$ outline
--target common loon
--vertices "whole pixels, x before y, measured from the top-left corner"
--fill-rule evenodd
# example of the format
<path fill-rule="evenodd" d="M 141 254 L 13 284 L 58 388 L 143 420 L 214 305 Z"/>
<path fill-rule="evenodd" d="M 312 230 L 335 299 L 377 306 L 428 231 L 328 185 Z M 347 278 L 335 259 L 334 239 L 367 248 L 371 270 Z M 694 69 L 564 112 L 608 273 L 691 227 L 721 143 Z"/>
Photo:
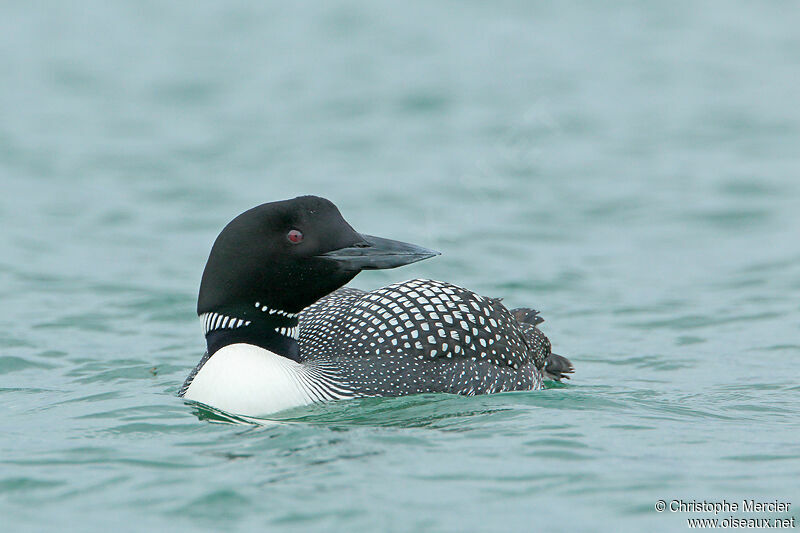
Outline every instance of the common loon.
<path fill-rule="evenodd" d="M 399 396 L 430 391 L 471 395 L 541 388 L 543 379 L 561 380 L 574 370 L 569 360 L 552 353 L 549 339 L 536 327 L 543 319 L 532 308 L 507 309 L 499 299 L 485 297 L 448 283 L 417 278 L 368 292 L 342 287 L 363 270 L 393 268 L 436 256 L 438 252 L 407 243 L 357 233 L 345 220 L 332 202 L 315 196 L 302 196 L 294 199 L 263 204 L 240 214 L 223 229 L 213 246 L 202 277 L 197 308 L 206 336 L 207 352 L 187 378 L 178 395 L 232 414 L 256 417 L 299 406 L 335 399 L 375 396 Z"/>

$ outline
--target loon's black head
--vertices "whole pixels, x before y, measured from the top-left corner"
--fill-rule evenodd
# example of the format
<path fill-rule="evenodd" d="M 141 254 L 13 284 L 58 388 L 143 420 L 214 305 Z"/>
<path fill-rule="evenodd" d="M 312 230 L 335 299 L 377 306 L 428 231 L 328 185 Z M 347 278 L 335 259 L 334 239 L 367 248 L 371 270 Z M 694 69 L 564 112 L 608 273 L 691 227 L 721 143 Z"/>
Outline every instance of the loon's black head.
<path fill-rule="evenodd" d="M 343 218 L 333 203 L 320 197 L 303 196 L 294 199 L 263 204 L 240 214 L 225 227 L 215 241 L 202 277 L 197 308 L 198 315 L 214 311 L 247 320 L 259 316 L 260 310 L 254 304 L 289 313 L 296 313 L 348 282 L 362 270 L 393 268 L 438 255 L 435 251 L 410 244 L 359 234 Z"/>

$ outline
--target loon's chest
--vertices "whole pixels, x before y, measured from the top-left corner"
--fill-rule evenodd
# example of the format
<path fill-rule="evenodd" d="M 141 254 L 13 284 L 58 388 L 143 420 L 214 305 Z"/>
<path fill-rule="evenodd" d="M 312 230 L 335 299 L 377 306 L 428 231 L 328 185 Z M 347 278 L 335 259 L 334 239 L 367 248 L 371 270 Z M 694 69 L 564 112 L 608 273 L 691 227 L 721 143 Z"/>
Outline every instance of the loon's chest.
<path fill-rule="evenodd" d="M 303 380 L 304 369 L 302 364 L 254 345 L 240 343 L 225 346 L 212 355 L 198 372 L 184 394 L 184 398 L 206 404 L 230 413 L 256 417 L 286 409 L 311 404 L 313 400 Z"/>

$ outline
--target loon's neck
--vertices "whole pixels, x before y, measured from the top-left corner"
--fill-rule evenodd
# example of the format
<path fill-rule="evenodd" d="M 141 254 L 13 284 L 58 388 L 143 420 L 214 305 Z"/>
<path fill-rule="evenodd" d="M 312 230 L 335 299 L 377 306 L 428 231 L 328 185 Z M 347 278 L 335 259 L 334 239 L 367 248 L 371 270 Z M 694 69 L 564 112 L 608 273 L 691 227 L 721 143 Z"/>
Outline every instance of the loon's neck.
<path fill-rule="evenodd" d="M 296 314 L 270 309 L 263 305 L 263 311 L 259 307 L 256 313 L 233 309 L 206 313 L 201 316 L 203 323 L 209 357 L 224 346 L 240 343 L 255 345 L 292 360 L 299 362 L 300 358 L 298 341 L 299 333 L 298 319 Z M 247 316 L 247 318 L 236 318 L 239 316 Z"/>

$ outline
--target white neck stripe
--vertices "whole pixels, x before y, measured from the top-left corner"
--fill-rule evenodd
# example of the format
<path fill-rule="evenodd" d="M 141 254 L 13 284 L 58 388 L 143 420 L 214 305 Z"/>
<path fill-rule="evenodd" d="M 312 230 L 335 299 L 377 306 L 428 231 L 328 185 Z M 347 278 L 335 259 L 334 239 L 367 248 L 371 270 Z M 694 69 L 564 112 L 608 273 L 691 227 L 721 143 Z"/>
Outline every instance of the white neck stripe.
<path fill-rule="evenodd" d="M 206 335 L 211 332 L 220 329 L 233 329 L 249 325 L 251 321 L 228 316 L 213 312 L 210 312 L 199 315 L 203 324 L 204 334 Z"/>
<path fill-rule="evenodd" d="M 209 312 L 200 315 L 205 335 L 217 330 L 224 329 L 234 329 L 251 325 L 251 321 L 237 318 L 213 312 Z M 279 334 L 299 340 L 299 326 L 293 327 L 278 327 L 273 329 Z M 291 318 L 298 315 L 280 312 L 284 316 Z"/>

